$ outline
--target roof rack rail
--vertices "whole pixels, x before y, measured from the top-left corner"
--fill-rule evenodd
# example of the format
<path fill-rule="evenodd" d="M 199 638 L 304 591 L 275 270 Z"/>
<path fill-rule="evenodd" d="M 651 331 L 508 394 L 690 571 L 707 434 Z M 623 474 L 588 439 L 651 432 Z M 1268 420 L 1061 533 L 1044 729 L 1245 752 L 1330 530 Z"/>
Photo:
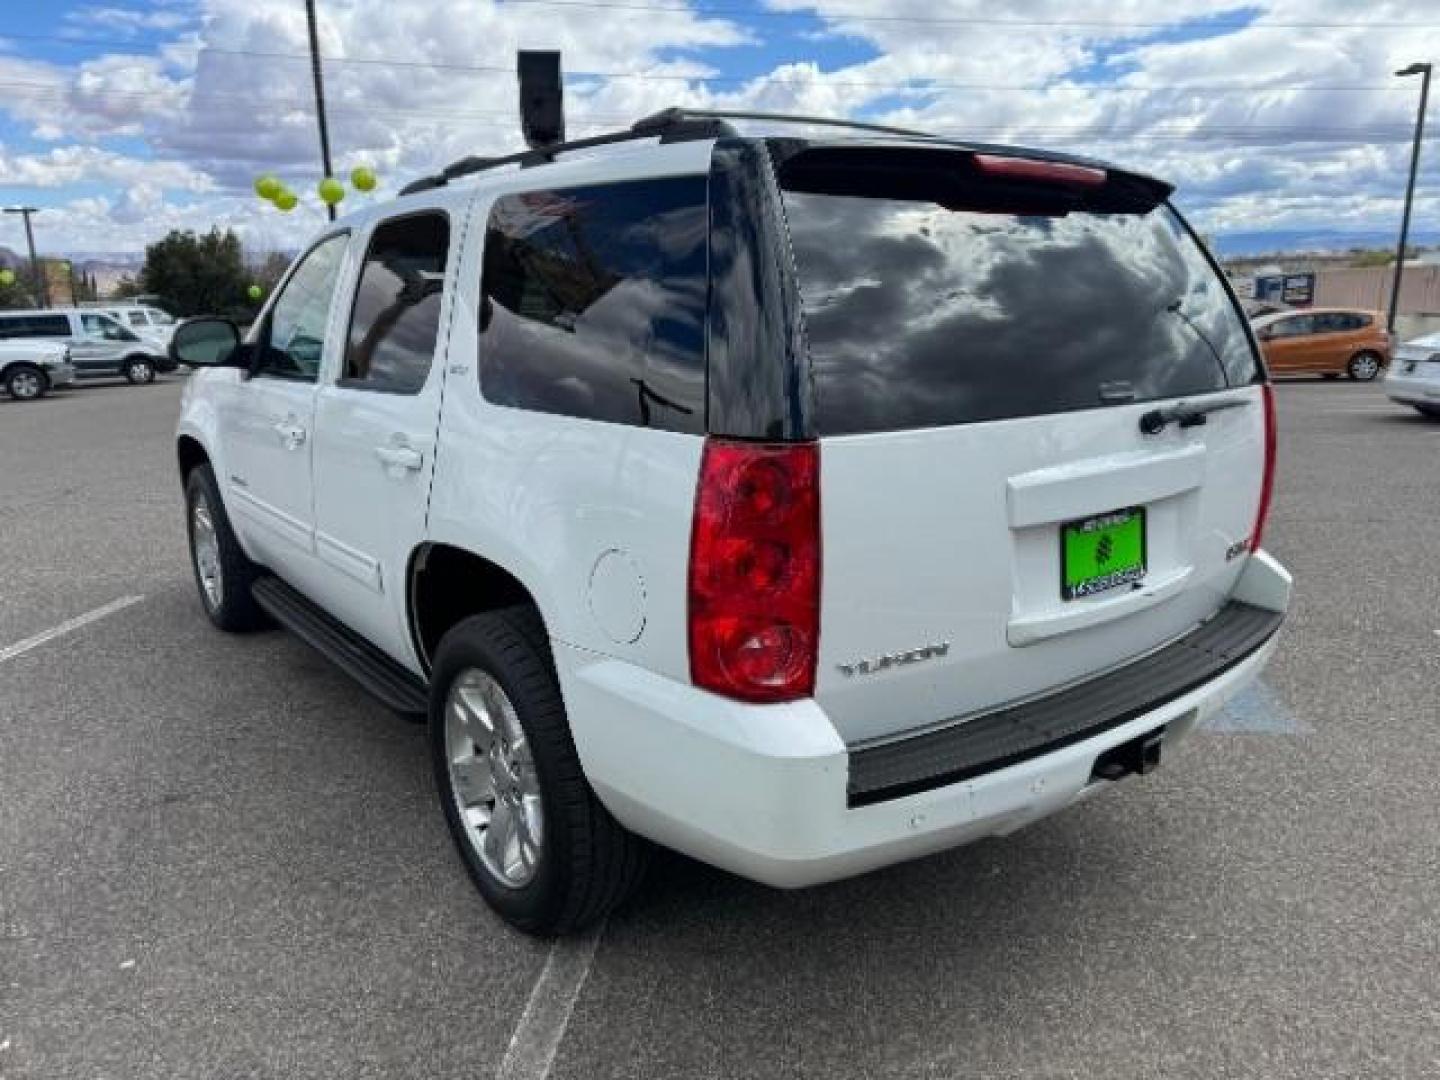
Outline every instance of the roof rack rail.
<path fill-rule="evenodd" d="M 403 196 L 446 186 L 451 180 L 504 165 L 517 164 L 522 168 L 551 163 L 559 153 L 634 140 L 658 137 L 661 143 L 667 143 L 724 137 L 737 133 L 719 114 L 704 116 L 676 109 L 668 109 L 638 121 L 630 128 L 601 135 L 561 142 L 498 157 L 469 156 L 448 165 L 437 174 L 420 178 L 403 187 L 398 194 Z"/>
<path fill-rule="evenodd" d="M 671 107 L 638 121 L 633 127 L 638 130 L 644 125 L 654 124 L 659 125 L 704 121 L 751 120 L 817 126 L 836 127 L 933 140 L 941 140 L 941 136 L 913 129 L 838 118 L 757 111 L 715 110 L 692 109 L 684 107 Z"/>

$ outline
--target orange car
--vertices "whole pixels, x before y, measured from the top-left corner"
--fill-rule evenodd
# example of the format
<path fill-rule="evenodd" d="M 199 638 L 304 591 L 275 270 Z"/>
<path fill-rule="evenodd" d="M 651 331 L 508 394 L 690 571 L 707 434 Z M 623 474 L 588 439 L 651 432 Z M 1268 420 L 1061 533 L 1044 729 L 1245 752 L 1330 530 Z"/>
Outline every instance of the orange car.
<path fill-rule="evenodd" d="M 1373 380 L 1391 361 L 1393 343 L 1380 312 L 1349 309 L 1313 309 L 1279 312 L 1253 319 L 1252 325 L 1261 344 L 1268 370 L 1274 375 L 1319 374 L 1332 378 L 1344 373 L 1359 381 Z"/>

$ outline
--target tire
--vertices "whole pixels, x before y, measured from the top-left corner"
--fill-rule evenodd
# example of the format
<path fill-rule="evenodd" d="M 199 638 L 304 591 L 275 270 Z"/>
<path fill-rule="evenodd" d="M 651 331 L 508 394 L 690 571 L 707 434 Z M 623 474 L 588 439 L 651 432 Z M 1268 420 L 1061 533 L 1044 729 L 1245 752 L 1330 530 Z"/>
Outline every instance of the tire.
<path fill-rule="evenodd" d="M 1421 404 L 1417 404 L 1413 407 L 1422 415 L 1434 419 L 1440 419 L 1440 406 Z"/>
<path fill-rule="evenodd" d="M 451 835 L 472 880 L 491 908 L 519 930 L 542 936 L 563 935 L 595 923 L 623 902 L 640 883 L 651 851 L 647 842 L 624 829 L 603 807 L 588 784 L 574 746 L 542 622 L 532 606 L 516 606 L 467 618 L 448 631 L 437 650 L 431 687 L 430 740 L 437 787 Z M 490 841 L 509 836 L 514 844 Z"/>
<path fill-rule="evenodd" d="M 30 401 L 37 400 L 46 394 L 50 387 L 48 377 L 42 369 L 27 363 L 18 363 L 7 368 L 4 377 L 4 385 L 11 398 L 18 401 Z"/>
<path fill-rule="evenodd" d="M 1383 367 L 1383 359 L 1375 352 L 1363 351 L 1352 356 L 1347 365 L 1347 374 L 1351 380 L 1366 382 L 1371 381 L 1379 374 Z"/>
<path fill-rule="evenodd" d="M 191 564 L 202 606 L 213 625 L 226 632 L 248 632 L 268 625 L 268 618 L 252 597 L 251 586 L 262 571 L 243 553 L 228 520 L 211 467 L 206 463 L 191 469 L 186 478 L 186 524 Z"/>
<path fill-rule="evenodd" d="M 122 370 L 125 378 L 132 385 L 141 385 L 153 383 L 156 377 L 156 370 L 155 363 L 151 358 L 142 356 L 128 357 L 124 362 Z"/>
<path fill-rule="evenodd" d="M 50 377 L 33 364 L 11 364 L 4 373 L 4 390 L 18 402 L 36 402 L 50 392 Z"/>

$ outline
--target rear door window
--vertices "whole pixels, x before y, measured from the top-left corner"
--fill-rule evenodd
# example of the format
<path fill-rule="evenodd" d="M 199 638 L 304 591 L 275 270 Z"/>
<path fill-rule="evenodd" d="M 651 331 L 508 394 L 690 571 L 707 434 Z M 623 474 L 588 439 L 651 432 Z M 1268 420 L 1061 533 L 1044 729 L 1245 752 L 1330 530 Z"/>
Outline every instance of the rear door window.
<path fill-rule="evenodd" d="M 24 338 L 67 337 L 72 336 L 68 316 L 62 315 L 33 315 L 17 316 L 0 319 L 0 338 Z"/>
<path fill-rule="evenodd" d="M 939 169 L 932 184 L 924 173 L 939 156 L 931 151 L 909 168 L 904 150 L 890 152 L 884 166 L 850 170 L 839 157 L 832 168 L 781 168 L 783 200 L 802 300 L 815 389 L 816 428 L 822 435 L 931 427 L 1031 416 L 1211 392 L 1254 381 L 1261 376 L 1239 311 L 1190 231 L 1168 204 L 1152 205 L 1143 212 L 1099 212 L 1042 206 L 1007 209 L 1003 201 L 952 192 Z"/>

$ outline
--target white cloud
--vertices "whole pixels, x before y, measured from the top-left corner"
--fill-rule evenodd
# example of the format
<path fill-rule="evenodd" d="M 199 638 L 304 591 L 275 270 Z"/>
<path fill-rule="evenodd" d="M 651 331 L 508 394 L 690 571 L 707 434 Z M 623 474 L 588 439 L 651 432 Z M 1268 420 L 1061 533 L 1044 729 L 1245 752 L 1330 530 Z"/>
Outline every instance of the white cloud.
<path fill-rule="evenodd" d="M 571 134 L 615 127 L 670 103 L 865 116 L 972 138 L 1083 150 L 1177 181 L 1182 203 L 1210 229 L 1285 228 L 1328 205 L 1355 227 L 1390 227 L 1403 178 L 1416 87 L 1389 74 L 1416 56 L 1440 54 L 1440 15 L 1427 0 L 1393 0 L 1360 8 L 1343 0 L 1258 0 L 1263 14 L 1246 27 L 1248 7 L 1237 7 L 1195 41 L 1164 28 L 1215 13 L 1213 0 L 1031 0 L 1019 11 L 967 0 L 766 0 L 770 8 L 821 20 L 755 19 L 751 28 L 692 9 L 646 10 L 494 4 L 488 0 L 326 0 L 320 32 L 337 168 L 373 163 L 386 190 L 457 157 L 517 147 L 515 48 L 554 47 L 564 52 Z M 99 179 L 116 186 L 102 208 L 89 204 L 62 233 L 83 236 L 105 215 L 110 233 L 136 248 L 170 220 L 222 220 L 293 247 L 301 219 L 283 219 L 248 194 L 255 174 L 271 170 L 308 196 L 319 174 L 303 6 L 294 0 L 197 0 L 191 5 L 120 6 L 119 0 L 77 12 L 77 20 L 166 37 L 151 55 L 110 54 L 68 68 L 0 54 L 1 107 L 53 150 L 0 156 L 0 180 L 58 187 Z M 791 44 L 800 56 L 746 81 L 703 79 L 726 69 L 726 50 L 768 40 Z M 875 55 L 831 70 L 804 56 L 837 41 Z M 108 150 L 104 141 L 116 135 L 144 139 L 155 160 Z M 1386 23 L 1364 31 L 1341 25 L 1296 29 L 1275 23 Z M 1422 183 L 1440 182 L 1439 160 L 1426 167 Z"/>

